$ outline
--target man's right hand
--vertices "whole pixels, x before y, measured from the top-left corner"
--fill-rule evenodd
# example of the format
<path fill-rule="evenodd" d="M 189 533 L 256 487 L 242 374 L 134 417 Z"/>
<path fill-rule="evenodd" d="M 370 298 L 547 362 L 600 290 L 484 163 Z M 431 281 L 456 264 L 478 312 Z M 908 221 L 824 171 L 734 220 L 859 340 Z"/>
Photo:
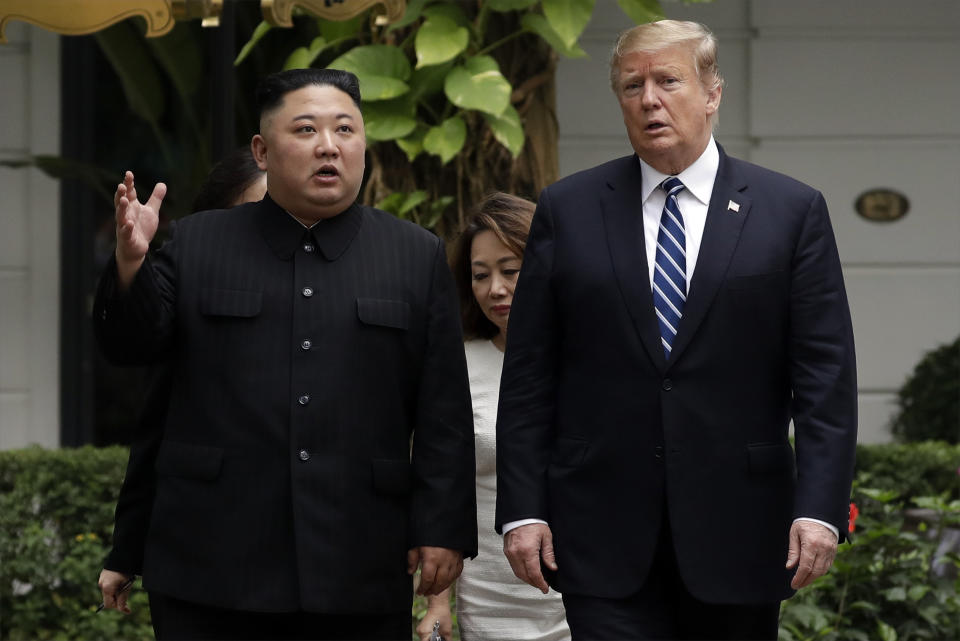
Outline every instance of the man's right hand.
<path fill-rule="evenodd" d="M 101 589 L 104 609 L 115 609 L 126 614 L 130 614 L 131 610 L 127 604 L 128 596 L 131 589 L 121 589 L 127 584 L 131 577 L 122 573 L 106 569 L 102 569 L 97 585 Z"/>
<path fill-rule="evenodd" d="M 157 183 L 148 201 L 144 204 L 139 203 L 134 183 L 134 174 L 130 171 L 126 171 L 123 183 L 118 185 L 114 200 L 115 206 L 116 234 L 117 243 L 116 258 L 120 288 L 125 291 L 130 285 L 143 262 L 158 226 L 160 206 L 167 190 L 165 183 Z"/>
<path fill-rule="evenodd" d="M 556 563 L 552 539 L 552 533 L 548 525 L 539 522 L 520 526 L 507 532 L 504 538 L 504 552 L 516 576 L 525 582 L 539 589 L 545 594 L 549 591 L 549 587 L 541 571 L 541 557 L 545 566 L 551 570 L 556 571 L 558 567 Z"/>

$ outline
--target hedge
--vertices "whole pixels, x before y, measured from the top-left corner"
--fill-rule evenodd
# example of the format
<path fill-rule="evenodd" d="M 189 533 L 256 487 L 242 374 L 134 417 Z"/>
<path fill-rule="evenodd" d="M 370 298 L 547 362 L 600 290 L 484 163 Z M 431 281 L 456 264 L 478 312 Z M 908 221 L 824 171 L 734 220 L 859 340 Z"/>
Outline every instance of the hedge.
<path fill-rule="evenodd" d="M 865 639 L 960 638 L 960 606 L 957 579 L 937 578 L 932 570 L 939 526 L 916 532 L 903 529 L 903 508 L 919 504 L 941 514 L 941 524 L 953 522 L 960 526 L 960 445 L 931 442 L 921 444 L 859 445 L 855 497 L 860 510 L 855 545 L 841 547 L 834 570 L 783 605 L 781 639 Z M 153 639 L 146 596 L 137 584 L 129 601 L 134 614 L 125 617 L 114 611 L 95 612 L 101 596 L 95 583 L 112 535 L 113 511 L 126 466 L 127 450 L 121 447 L 46 450 L 37 447 L 0 452 L 0 639 Z M 422 604 L 413 611 L 422 617 Z"/>

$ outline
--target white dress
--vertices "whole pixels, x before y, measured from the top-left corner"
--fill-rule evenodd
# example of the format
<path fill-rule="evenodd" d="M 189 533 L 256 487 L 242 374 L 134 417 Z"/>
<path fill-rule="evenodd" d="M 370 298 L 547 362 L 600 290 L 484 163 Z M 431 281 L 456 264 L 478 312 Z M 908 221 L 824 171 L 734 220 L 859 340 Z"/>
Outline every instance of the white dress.
<path fill-rule="evenodd" d="M 503 354 L 490 340 L 472 340 L 465 343 L 473 410 L 476 448 L 476 469 L 479 540 L 478 557 L 465 561 L 456 589 L 458 623 L 463 641 L 553 641 L 570 640 L 570 635 L 560 594 L 552 591 L 545 595 L 516 577 L 503 553 L 502 537 L 494 531 L 496 488 L 495 424 L 503 359 Z"/>

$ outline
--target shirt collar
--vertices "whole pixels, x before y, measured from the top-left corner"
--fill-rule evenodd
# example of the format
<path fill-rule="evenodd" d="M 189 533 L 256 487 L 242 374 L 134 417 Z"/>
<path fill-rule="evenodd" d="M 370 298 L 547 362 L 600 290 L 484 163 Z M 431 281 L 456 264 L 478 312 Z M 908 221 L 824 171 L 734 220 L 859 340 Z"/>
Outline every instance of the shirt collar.
<path fill-rule="evenodd" d="M 303 242 L 312 241 L 318 248 L 327 260 L 335 260 L 343 254 L 354 239 L 362 224 L 362 210 L 359 205 L 353 204 L 338 215 L 319 221 L 308 228 L 278 205 L 266 194 L 258 213 L 260 228 L 265 240 L 277 256 L 288 261 Z"/>
<path fill-rule="evenodd" d="M 712 134 L 705 149 L 699 158 L 677 176 L 689 192 L 706 206 L 708 206 L 719 165 L 719 152 Z M 652 192 L 669 176 L 658 171 L 638 157 L 641 166 L 642 180 L 642 192 L 643 202 L 647 201 Z"/>

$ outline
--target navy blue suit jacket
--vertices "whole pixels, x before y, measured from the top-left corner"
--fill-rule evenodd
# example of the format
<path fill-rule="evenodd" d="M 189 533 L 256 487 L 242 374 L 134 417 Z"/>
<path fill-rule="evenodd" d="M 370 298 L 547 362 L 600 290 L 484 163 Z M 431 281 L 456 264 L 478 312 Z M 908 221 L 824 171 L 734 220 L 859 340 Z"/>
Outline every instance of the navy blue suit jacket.
<path fill-rule="evenodd" d="M 783 175 L 729 157 L 722 151 L 697 264 L 669 363 L 663 354 L 649 281 L 642 222 L 641 170 L 636 156 L 624 157 L 566 178 L 544 190 L 538 204 L 511 313 L 498 419 L 498 497 L 496 527 L 521 518 L 544 518 L 553 530 L 559 571 L 556 582 L 560 591 L 615 598 L 630 595 L 641 587 L 651 564 L 663 515 L 668 513 L 682 578 L 696 598 L 715 603 L 764 603 L 788 597 L 791 573 L 785 570 L 790 523 L 797 515 L 822 519 L 845 533 L 856 438 L 856 379 L 852 330 L 839 259 L 825 202 L 820 192 Z M 796 454 L 787 438 L 790 419 L 794 420 Z"/>

